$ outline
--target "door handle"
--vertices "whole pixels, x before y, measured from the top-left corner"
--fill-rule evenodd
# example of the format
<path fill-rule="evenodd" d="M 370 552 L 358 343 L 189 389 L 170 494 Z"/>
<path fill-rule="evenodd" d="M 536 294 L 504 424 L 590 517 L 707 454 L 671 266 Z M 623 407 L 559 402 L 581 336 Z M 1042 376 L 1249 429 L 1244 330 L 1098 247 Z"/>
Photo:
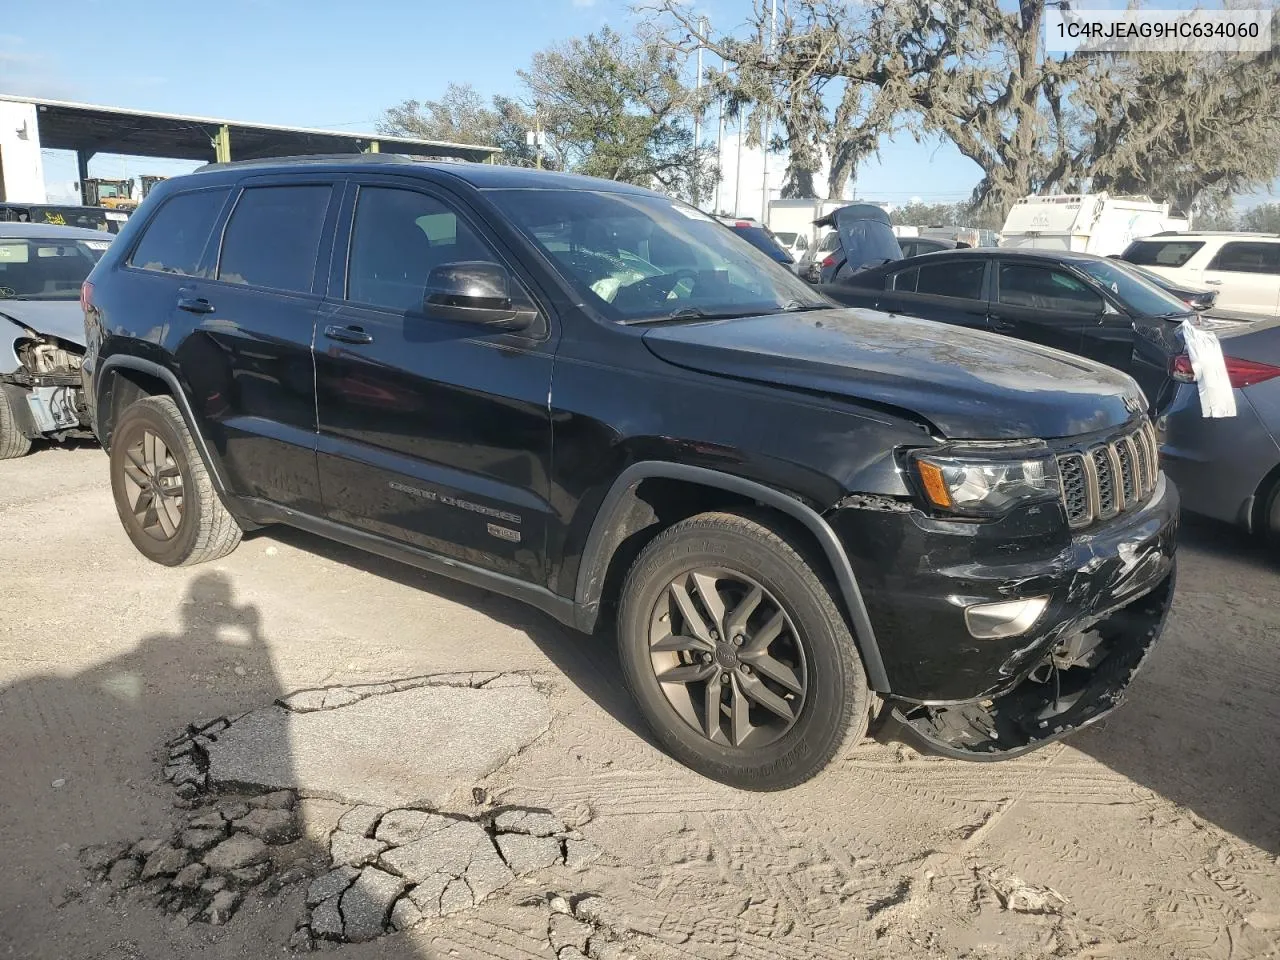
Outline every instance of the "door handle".
<path fill-rule="evenodd" d="M 179 309 L 195 314 L 206 314 L 213 313 L 215 309 L 213 305 L 205 298 L 182 297 L 176 302 Z"/>
<path fill-rule="evenodd" d="M 324 330 L 324 334 L 329 339 L 352 344 L 367 344 L 373 342 L 373 336 L 357 326 L 347 326 L 327 325 Z"/>
<path fill-rule="evenodd" d="M 1218 286 L 1222 284 L 1222 281 L 1218 280 L 1204 280 L 1203 282 L 1208 285 Z"/>

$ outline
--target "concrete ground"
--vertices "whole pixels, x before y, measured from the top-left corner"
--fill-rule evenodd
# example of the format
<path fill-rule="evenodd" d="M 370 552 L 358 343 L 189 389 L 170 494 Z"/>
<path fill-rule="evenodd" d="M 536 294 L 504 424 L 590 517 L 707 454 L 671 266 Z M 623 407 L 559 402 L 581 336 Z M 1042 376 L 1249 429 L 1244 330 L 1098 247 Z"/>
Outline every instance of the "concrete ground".
<path fill-rule="evenodd" d="M 353 958 L 552 958 L 546 935 L 548 893 L 599 893 L 637 934 L 633 955 L 692 958 L 1002 957 L 1211 958 L 1275 957 L 1280 949 L 1280 829 L 1279 562 L 1228 528 L 1192 522 L 1185 527 L 1177 598 L 1166 635 L 1122 710 L 1094 730 L 1016 762 L 980 766 L 925 758 L 895 744 L 864 743 L 811 783 L 781 795 L 745 794 L 708 782 L 669 760 L 648 741 L 624 692 L 611 650 L 513 602 L 290 531 L 255 536 L 217 564 L 174 571 L 149 564 L 128 544 L 115 515 L 101 451 L 48 448 L 0 469 L 0 956 L 51 958 L 265 957 L 282 951 L 303 909 L 299 889 L 248 904 L 224 927 L 184 926 L 128 894 L 112 897 L 88 883 L 75 854 L 84 845 L 155 834 L 174 818 L 173 789 L 159 778 L 164 743 L 192 719 L 247 712 L 295 689 L 461 671 L 530 671 L 551 681 L 551 724 L 546 733 L 479 783 L 459 784 L 464 799 L 478 786 L 492 802 L 551 808 L 606 852 L 587 870 L 536 875 L 473 910 L 365 944 L 325 947 Z"/>

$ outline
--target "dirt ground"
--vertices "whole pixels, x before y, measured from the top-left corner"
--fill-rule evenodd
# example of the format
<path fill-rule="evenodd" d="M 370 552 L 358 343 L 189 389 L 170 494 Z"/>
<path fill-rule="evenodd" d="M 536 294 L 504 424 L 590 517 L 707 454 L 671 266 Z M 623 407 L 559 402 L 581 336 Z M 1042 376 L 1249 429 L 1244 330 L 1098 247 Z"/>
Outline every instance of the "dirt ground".
<path fill-rule="evenodd" d="M 299 890 L 248 904 L 224 927 L 184 926 L 137 899 L 88 886 L 76 853 L 83 845 L 148 835 L 174 817 L 172 789 L 158 775 L 163 743 L 192 719 L 247 711 L 297 688 L 465 670 L 532 671 L 551 680 L 553 717 L 549 731 L 478 785 L 499 802 L 551 808 L 606 851 L 588 870 L 537 876 L 474 910 L 366 944 L 324 947 L 350 958 L 548 958 L 546 896 L 598 892 L 638 935 L 630 948 L 636 956 L 695 958 L 893 958 L 912 957 L 1244 958 L 1280 955 L 1280 699 L 1276 646 L 1280 633 L 1280 564 L 1228 528 L 1189 522 L 1184 529 L 1177 598 L 1165 636 L 1122 710 L 1096 729 L 1018 761 L 986 766 L 923 758 L 894 743 L 866 742 L 810 784 L 784 794 L 756 795 L 720 788 L 667 759 L 649 742 L 625 695 L 611 650 L 513 602 L 286 530 L 255 536 L 218 564 L 174 571 L 151 565 L 132 549 L 115 517 L 101 451 L 44 449 L 0 471 L 0 956 L 54 958 L 262 957 L 281 954 L 303 907 Z"/>

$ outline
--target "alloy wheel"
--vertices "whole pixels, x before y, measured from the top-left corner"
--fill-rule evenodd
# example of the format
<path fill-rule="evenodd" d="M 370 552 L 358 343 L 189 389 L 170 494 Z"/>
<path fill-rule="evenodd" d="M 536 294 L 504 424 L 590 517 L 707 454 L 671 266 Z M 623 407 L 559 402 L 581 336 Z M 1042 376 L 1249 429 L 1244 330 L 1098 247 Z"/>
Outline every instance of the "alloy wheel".
<path fill-rule="evenodd" d="M 126 450 L 124 467 L 125 495 L 135 519 L 143 532 L 154 539 L 162 541 L 171 540 L 177 533 L 183 518 L 184 494 L 181 471 L 173 455 L 161 437 L 150 430 L 143 430 L 141 436 Z"/>
<path fill-rule="evenodd" d="M 701 568 L 679 575 L 662 591 L 650 617 L 649 650 L 653 671 L 668 702 L 688 724 L 714 743 L 737 747 L 760 747 L 777 741 L 795 724 L 803 706 L 808 685 L 807 663 L 794 624 L 776 599 L 758 583 L 743 574 L 722 568 Z"/>

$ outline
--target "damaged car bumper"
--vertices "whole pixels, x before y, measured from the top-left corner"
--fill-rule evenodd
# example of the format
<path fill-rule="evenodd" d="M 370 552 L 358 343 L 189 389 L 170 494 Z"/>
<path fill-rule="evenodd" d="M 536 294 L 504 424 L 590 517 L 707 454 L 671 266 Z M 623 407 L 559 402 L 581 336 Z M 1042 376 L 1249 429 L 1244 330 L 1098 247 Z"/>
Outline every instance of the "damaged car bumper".
<path fill-rule="evenodd" d="M 963 524 L 930 518 L 917 511 L 838 510 L 830 519 L 847 548 L 858 575 L 890 681 L 888 714 L 906 740 L 933 752 L 968 759 L 1004 759 L 1033 749 L 1098 720 L 1116 706 L 1160 633 L 1172 599 L 1179 500 L 1176 488 L 1161 475 L 1147 502 L 1125 514 L 1069 536 L 1063 533 L 1058 504 L 1042 504 L 990 524 Z M 899 557 L 917 556 L 915 565 L 870 562 L 890 544 Z"/>

